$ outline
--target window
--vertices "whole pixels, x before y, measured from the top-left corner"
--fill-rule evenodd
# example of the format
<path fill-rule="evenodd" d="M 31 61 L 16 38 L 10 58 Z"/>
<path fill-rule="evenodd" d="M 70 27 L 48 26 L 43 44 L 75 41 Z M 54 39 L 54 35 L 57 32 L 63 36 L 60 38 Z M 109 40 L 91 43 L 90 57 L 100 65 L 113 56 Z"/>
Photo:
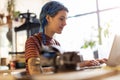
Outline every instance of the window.
<path fill-rule="evenodd" d="M 103 49 L 99 48 L 100 49 L 100 53 L 102 56 L 103 57 L 107 57 L 108 54 L 110 49 L 110 45 L 108 45 L 109 40 L 111 40 L 110 34 L 114 34 L 115 33 L 118 26 L 120 26 L 119 20 L 120 18 L 120 5 L 119 7 L 120 1 L 118 0 L 73 0 L 55 0 L 64 4 L 69 10 L 67 24 L 64 29 L 62 33 L 62 34 L 55 36 L 55 38 L 59 41 L 61 45 L 64 49 L 65 50 L 80 50 L 82 45 L 84 44 L 84 40 L 94 40 L 98 43 L 96 44 L 100 44 L 100 47 L 101 45 Z M 106 47 L 109 49 L 104 50 L 103 51 L 104 47 Z M 103 52 L 106 55 L 102 55 Z M 106 31 L 109 30 L 109 33 Z M 100 31 L 100 32 L 98 31 L 99 29 Z M 106 33 L 107 37 L 105 35 Z"/>

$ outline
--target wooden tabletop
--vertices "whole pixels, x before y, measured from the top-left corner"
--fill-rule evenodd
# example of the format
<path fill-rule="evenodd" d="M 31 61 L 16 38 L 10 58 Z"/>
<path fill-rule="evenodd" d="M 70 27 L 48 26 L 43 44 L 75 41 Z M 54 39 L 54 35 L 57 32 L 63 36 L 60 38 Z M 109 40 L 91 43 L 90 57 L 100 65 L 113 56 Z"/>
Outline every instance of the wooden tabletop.
<path fill-rule="evenodd" d="M 0 71 L 0 80 L 20 80 L 18 79 L 23 80 L 30 80 L 28 79 L 33 80 L 119 80 L 120 78 L 120 70 L 112 69 L 99 68 L 95 69 L 89 69 L 74 71 L 65 72 L 53 73 L 44 73 L 40 75 L 30 76 L 25 75 L 21 75 L 21 72 L 25 72 L 25 69 L 24 69 L 11 70 L 13 71 L 9 70 Z"/>
<path fill-rule="evenodd" d="M 102 80 L 104 78 L 110 77 L 110 76 L 118 74 L 119 72 L 115 70 L 111 70 L 99 69 L 86 69 L 88 70 L 78 71 L 66 72 L 62 73 L 50 74 L 44 74 L 40 75 L 32 76 L 33 80 Z"/>

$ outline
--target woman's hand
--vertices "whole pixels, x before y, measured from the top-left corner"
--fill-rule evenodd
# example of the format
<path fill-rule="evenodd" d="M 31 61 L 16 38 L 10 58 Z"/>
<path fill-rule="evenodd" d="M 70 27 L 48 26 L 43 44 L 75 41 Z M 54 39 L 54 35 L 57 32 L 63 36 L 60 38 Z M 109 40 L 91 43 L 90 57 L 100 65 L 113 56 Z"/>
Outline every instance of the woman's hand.
<path fill-rule="evenodd" d="M 80 63 L 80 67 L 91 66 L 93 66 L 100 65 L 99 61 L 95 60 L 86 60 Z"/>
<path fill-rule="evenodd" d="M 100 64 L 108 62 L 107 61 L 107 59 L 105 58 L 101 59 L 96 59 Z"/>

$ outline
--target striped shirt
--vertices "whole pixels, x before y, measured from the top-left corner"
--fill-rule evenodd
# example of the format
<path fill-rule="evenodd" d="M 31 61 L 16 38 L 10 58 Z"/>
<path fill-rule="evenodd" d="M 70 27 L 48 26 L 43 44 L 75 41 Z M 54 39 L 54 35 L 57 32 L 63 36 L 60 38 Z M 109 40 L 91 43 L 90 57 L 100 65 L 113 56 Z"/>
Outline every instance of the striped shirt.
<path fill-rule="evenodd" d="M 26 66 L 26 70 L 29 75 L 28 65 L 27 62 L 29 58 L 41 56 L 39 54 L 40 50 L 42 43 L 41 45 L 42 39 L 42 33 L 38 33 L 28 38 L 25 44 L 25 54 Z M 56 45 L 60 46 L 59 42 L 54 39 L 49 37 L 50 36 L 45 35 L 46 39 L 46 45 Z"/>

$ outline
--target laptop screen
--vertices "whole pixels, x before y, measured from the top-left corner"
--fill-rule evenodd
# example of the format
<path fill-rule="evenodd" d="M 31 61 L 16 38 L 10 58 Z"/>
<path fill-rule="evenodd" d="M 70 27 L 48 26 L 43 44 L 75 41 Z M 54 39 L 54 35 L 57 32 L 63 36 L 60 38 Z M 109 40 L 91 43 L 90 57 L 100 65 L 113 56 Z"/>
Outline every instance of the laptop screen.
<path fill-rule="evenodd" d="M 108 60 L 106 64 L 109 66 L 115 66 L 120 65 L 120 35 L 115 35 L 113 43 L 111 49 L 110 54 L 108 58 Z"/>

